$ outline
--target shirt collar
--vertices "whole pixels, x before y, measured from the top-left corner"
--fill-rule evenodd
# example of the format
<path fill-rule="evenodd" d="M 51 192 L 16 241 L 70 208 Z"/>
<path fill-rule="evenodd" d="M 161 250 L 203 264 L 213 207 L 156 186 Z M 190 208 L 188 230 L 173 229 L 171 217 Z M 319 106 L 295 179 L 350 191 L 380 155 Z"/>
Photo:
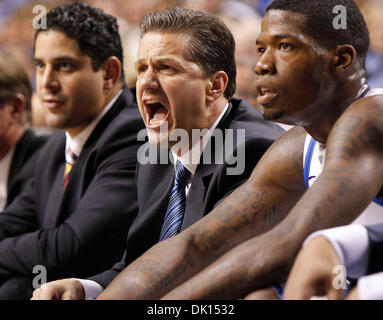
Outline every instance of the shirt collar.
<path fill-rule="evenodd" d="M 174 165 L 176 165 L 178 159 L 184 166 L 184 167 L 190 171 L 193 176 L 200 161 L 201 156 L 215 129 L 222 118 L 226 112 L 229 106 L 228 102 L 225 107 L 219 116 L 209 130 L 205 131 L 200 140 L 200 143 L 193 144 L 192 148 L 179 157 L 172 149 L 172 153 L 174 160 Z"/>
<path fill-rule="evenodd" d="M 70 148 L 74 154 L 75 154 L 78 158 L 86 142 L 96 126 L 107 112 L 109 111 L 115 102 L 121 94 L 123 90 L 121 89 L 111 101 L 107 104 L 99 115 L 85 128 L 73 138 L 66 131 L 66 146 L 65 150 L 66 158 L 68 153 L 68 149 Z M 70 163 L 70 159 L 65 159 Z"/>

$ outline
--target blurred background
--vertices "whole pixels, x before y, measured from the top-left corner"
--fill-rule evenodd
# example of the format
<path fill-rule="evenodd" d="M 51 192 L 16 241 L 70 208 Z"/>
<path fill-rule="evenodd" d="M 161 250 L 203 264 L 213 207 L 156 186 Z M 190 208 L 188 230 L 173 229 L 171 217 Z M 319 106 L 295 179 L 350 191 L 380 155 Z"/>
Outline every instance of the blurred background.
<path fill-rule="evenodd" d="M 174 7 L 178 6 L 208 11 L 221 17 L 231 30 L 236 41 L 237 81 L 237 88 L 236 97 L 243 98 L 255 105 L 255 91 L 252 86 L 254 75 L 253 71 L 256 53 L 255 46 L 255 40 L 260 30 L 260 25 L 265 9 L 272 0 L 85 0 L 85 2 L 96 7 L 102 8 L 105 12 L 113 15 L 118 19 L 124 48 L 124 64 L 127 87 L 134 87 L 136 78 L 134 65 L 139 39 L 139 24 L 143 16 L 149 12 L 163 8 Z M 34 89 L 33 41 L 34 33 L 32 23 L 37 14 L 33 12 L 33 8 L 38 5 L 45 6 L 48 10 L 59 5 L 75 1 L 63 0 L 0 0 L 0 50 L 4 49 L 12 53 L 22 64 L 26 70 Z M 369 27 L 371 39 L 371 46 L 367 61 L 367 68 L 370 87 L 383 87 L 383 0 L 357 0 Z M 43 111 L 37 102 L 32 103 L 32 126 L 44 127 L 42 115 Z"/>

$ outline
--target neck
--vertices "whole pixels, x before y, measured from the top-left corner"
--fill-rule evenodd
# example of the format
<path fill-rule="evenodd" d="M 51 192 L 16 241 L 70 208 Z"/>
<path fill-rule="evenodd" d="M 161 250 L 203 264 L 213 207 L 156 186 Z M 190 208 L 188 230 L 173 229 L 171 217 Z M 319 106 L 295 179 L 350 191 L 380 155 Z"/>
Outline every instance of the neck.
<path fill-rule="evenodd" d="M 323 110 L 317 119 L 316 119 L 309 125 L 304 127 L 307 132 L 315 139 L 322 144 L 326 144 L 329 135 L 334 125 L 347 108 L 368 89 L 366 78 L 363 77 L 347 83 L 343 82 L 333 92 L 332 96 L 323 105 L 319 106 L 320 110 Z"/>

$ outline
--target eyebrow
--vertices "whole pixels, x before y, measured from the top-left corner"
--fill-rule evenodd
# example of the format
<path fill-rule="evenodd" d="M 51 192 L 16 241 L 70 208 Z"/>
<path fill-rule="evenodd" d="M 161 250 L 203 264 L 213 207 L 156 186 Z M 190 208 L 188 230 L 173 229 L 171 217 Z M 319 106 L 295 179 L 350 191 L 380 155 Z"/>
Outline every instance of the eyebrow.
<path fill-rule="evenodd" d="M 272 36 L 273 40 L 289 39 L 296 40 L 298 39 L 290 34 L 277 34 Z M 263 44 L 263 41 L 257 39 L 256 42 L 256 44 Z"/>
<path fill-rule="evenodd" d="M 169 57 L 166 56 L 162 57 L 153 57 L 154 64 L 155 63 L 173 63 L 179 66 L 182 66 L 182 64 L 176 59 Z M 140 59 L 135 62 L 135 67 L 136 67 L 140 64 L 145 62 L 147 60 L 145 59 Z"/>
<path fill-rule="evenodd" d="M 69 56 L 61 56 L 63 57 L 58 57 L 53 59 L 54 62 L 66 62 L 79 63 L 80 61 Z M 33 60 L 36 64 L 37 63 L 43 62 L 43 59 L 38 58 L 34 58 Z"/>

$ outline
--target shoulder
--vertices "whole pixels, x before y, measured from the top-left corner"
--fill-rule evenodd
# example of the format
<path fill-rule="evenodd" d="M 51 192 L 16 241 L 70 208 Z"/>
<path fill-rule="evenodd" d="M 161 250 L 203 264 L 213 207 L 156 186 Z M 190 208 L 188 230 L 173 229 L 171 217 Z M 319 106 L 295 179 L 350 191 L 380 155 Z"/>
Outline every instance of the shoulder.
<path fill-rule="evenodd" d="M 375 151 L 380 153 L 383 152 L 383 95 L 379 94 L 356 100 L 342 115 L 337 121 L 331 131 L 328 141 L 328 149 L 330 149 L 337 145 L 349 145 L 354 151 L 353 155 L 355 156 L 365 150 Z"/>
<path fill-rule="evenodd" d="M 28 152 L 33 152 L 38 149 L 48 140 L 49 136 L 43 135 L 36 135 L 32 130 L 28 129 L 24 132 L 24 133 L 20 139 L 17 144 L 17 150 L 19 149 L 28 150 Z"/>
<path fill-rule="evenodd" d="M 109 111 L 104 116 L 97 125 L 89 138 L 89 144 L 94 144 L 98 146 L 111 144 L 111 146 L 118 144 L 125 144 L 138 145 L 138 133 L 145 128 L 144 123 L 139 112 L 138 107 L 135 101 L 133 94 L 130 90 L 125 88 L 120 96 Z"/>
<path fill-rule="evenodd" d="M 230 101 L 232 105 L 232 120 L 230 124 L 230 128 L 243 128 L 247 131 L 249 136 L 261 137 L 265 137 L 271 139 L 276 139 L 280 137 L 284 132 L 282 128 L 276 124 L 270 121 L 264 119 L 262 115 L 257 109 L 257 108 L 246 101 L 241 99 L 232 98 Z"/>
<path fill-rule="evenodd" d="M 295 127 L 288 131 L 277 140 L 273 144 L 266 152 L 263 156 L 254 170 L 251 176 L 252 181 L 258 183 L 258 181 L 262 181 L 262 183 L 266 183 L 285 188 L 292 188 L 305 189 L 303 178 L 303 159 L 304 145 L 307 133 L 302 127 Z"/>

